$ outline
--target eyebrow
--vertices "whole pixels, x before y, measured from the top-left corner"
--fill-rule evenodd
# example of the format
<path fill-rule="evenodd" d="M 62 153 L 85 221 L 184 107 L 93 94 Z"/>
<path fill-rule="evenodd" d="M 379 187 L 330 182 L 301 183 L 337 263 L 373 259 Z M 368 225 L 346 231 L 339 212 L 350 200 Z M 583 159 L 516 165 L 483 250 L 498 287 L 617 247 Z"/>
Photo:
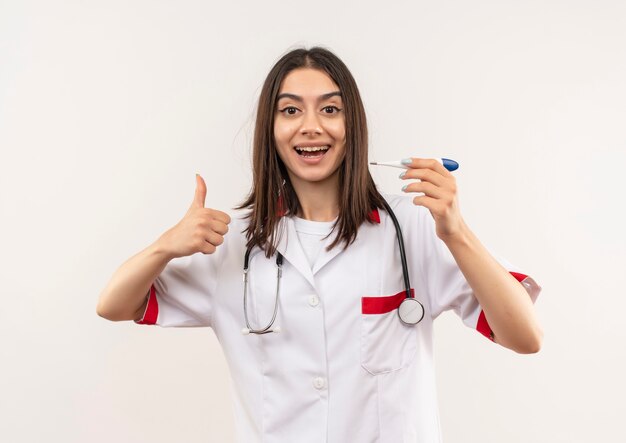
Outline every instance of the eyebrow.
<path fill-rule="evenodd" d="M 292 99 L 296 101 L 303 102 L 303 101 L 302 97 L 294 94 L 288 93 L 282 93 L 277 96 L 277 101 L 278 101 L 283 98 L 288 98 Z M 327 93 L 323 94 L 318 97 L 318 101 L 321 101 L 326 100 L 334 96 L 338 96 L 341 97 L 342 95 L 340 91 L 334 91 Z"/>

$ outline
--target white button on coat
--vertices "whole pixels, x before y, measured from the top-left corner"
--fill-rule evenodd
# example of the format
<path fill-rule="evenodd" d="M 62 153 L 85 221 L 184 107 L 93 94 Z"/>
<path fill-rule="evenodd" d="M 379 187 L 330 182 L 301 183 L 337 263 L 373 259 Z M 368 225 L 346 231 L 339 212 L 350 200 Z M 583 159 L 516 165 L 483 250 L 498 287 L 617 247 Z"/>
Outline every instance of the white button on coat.
<path fill-rule="evenodd" d="M 319 390 L 324 388 L 326 385 L 325 379 L 321 377 L 316 377 L 315 379 L 314 377 L 313 383 L 314 387 Z"/>
<path fill-rule="evenodd" d="M 243 443 L 325 442 L 440 443 L 432 338 L 433 321 L 443 312 L 452 309 L 467 326 L 489 337 L 491 331 L 477 300 L 447 247 L 436 235 L 434 221 L 428 209 L 412 204 L 412 196 L 384 196 L 398 219 L 404 238 L 411 284 L 415 298 L 424 305 L 424 319 L 414 327 L 401 323 L 396 308 L 403 299 L 405 290 L 394 224 L 384 209 L 371 212 L 372 223 L 363 223 L 354 242 L 344 251 L 341 244 L 327 252 L 324 246 L 312 270 L 300 245 L 292 217 L 283 217 L 279 226 L 285 229 L 278 245 L 284 259 L 276 324 L 281 326 L 282 332 L 260 335 L 240 333 L 244 327 L 242 270 L 247 241 L 241 232 L 247 225 L 243 211 L 231 214 L 232 222 L 222 244 L 212 255 L 197 254 L 172 260 L 153 283 L 144 317 L 136 323 L 175 327 L 206 326 L 214 329 L 231 372 L 237 441 Z M 252 328 L 264 327 L 273 316 L 276 285 L 275 256 L 268 258 L 256 247 L 250 254 L 248 314 Z M 541 289 L 535 281 L 504 260 L 496 258 L 526 289 L 534 302 Z M 324 294 L 323 305 L 315 294 Z M 327 240 L 328 244 L 335 238 L 336 230 Z"/>

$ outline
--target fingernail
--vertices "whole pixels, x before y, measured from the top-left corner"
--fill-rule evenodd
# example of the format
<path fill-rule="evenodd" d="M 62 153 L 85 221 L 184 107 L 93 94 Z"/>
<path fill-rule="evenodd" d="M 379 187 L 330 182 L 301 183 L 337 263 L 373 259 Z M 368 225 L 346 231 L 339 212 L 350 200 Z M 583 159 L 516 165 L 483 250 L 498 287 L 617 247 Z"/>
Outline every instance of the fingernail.
<path fill-rule="evenodd" d="M 406 189 L 408 185 L 404 185 L 401 190 L 404 192 Z"/>
<path fill-rule="evenodd" d="M 412 163 L 412 159 L 410 158 L 405 158 L 401 160 L 401 163 L 407 165 Z"/>
<path fill-rule="evenodd" d="M 405 175 L 407 171 L 404 171 L 399 174 L 399 178 L 403 178 Z"/>

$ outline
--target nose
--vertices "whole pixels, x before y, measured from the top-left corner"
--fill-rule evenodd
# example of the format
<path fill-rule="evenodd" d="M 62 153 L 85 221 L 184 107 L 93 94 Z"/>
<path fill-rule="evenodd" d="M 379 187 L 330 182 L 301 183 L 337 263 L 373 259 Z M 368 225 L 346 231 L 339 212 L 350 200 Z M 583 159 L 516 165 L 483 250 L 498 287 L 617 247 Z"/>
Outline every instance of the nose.
<path fill-rule="evenodd" d="M 318 134 L 322 134 L 323 130 L 320 123 L 318 116 L 315 112 L 305 112 L 304 116 L 300 130 L 301 134 L 305 135 Z"/>

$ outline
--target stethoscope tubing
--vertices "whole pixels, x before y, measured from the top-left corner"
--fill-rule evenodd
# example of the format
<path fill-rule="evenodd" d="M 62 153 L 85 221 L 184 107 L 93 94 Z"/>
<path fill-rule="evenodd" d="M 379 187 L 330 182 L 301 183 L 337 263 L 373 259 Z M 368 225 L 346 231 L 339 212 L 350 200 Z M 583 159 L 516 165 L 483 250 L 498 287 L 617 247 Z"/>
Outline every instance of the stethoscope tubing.
<path fill-rule="evenodd" d="M 398 244 L 401 261 L 404 284 L 405 284 L 405 297 L 397 311 L 401 322 L 407 325 L 412 326 L 420 322 L 424 315 L 424 310 L 422 304 L 416 299 L 412 297 L 410 282 L 403 237 L 401 228 L 395 214 L 391 209 L 387 202 L 383 199 L 383 206 L 392 219 L 396 232 L 396 237 Z M 247 308 L 247 295 L 249 264 L 249 256 L 252 248 L 248 246 L 244 258 L 244 270 L 243 274 L 244 286 L 244 291 L 243 300 L 245 321 L 247 327 L 242 330 L 242 334 L 264 334 L 272 332 L 280 332 L 280 327 L 272 328 L 277 315 L 279 300 L 280 282 L 282 274 L 283 256 L 276 250 L 277 281 L 275 301 L 273 314 L 271 319 L 265 328 L 253 329 L 249 322 Z M 421 312 L 420 318 L 411 318 L 410 312 L 416 310 L 412 307 L 417 307 Z M 408 312 L 405 308 L 403 307 L 408 307 Z"/>
<path fill-rule="evenodd" d="M 244 262 L 244 297 L 243 301 L 244 307 L 244 315 L 247 328 L 242 331 L 246 334 L 252 333 L 257 334 L 264 334 L 272 332 L 271 328 L 275 320 L 277 314 L 279 297 L 280 282 L 282 274 L 283 256 L 276 250 L 277 256 L 276 262 L 277 268 L 277 274 L 276 295 L 273 316 L 265 328 L 257 329 L 252 328 L 249 322 L 247 310 L 247 295 L 249 263 L 249 255 L 252 248 L 248 248 L 245 255 Z"/>
<path fill-rule="evenodd" d="M 387 202 L 383 198 L 383 204 L 386 210 L 392 219 L 395 227 L 396 232 L 396 236 L 399 248 L 400 255 L 403 274 L 403 278 L 405 285 L 405 298 L 412 298 L 410 290 L 411 287 L 409 277 L 408 268 L 404 246 L 404 242 L 401 228 L 397 219 L 394 213 L 389 206 Z"/>

